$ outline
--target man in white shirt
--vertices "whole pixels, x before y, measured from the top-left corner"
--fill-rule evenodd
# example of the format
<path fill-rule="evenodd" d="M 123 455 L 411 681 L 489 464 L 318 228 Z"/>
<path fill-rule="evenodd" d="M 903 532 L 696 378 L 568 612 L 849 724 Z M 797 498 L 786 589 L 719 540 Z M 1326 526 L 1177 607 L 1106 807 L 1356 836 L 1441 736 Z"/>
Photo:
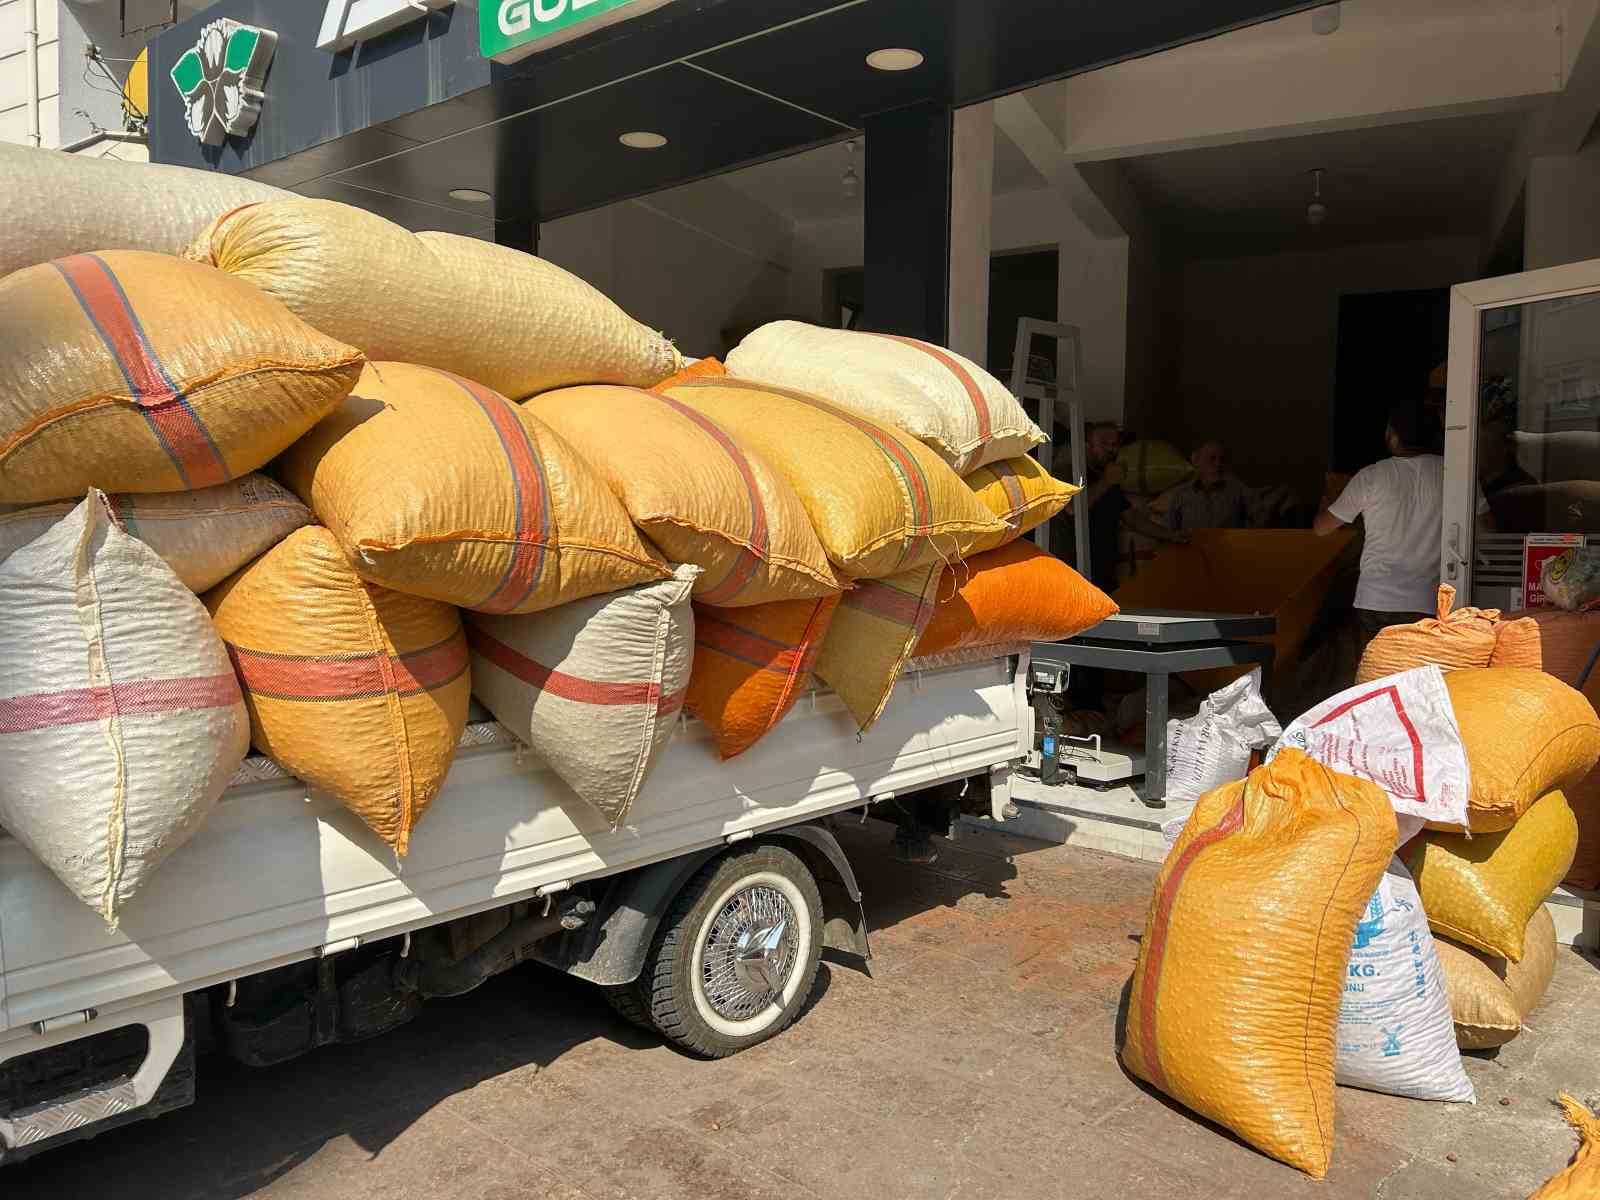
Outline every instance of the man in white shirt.
<path fill-rule="evenodd" d="M 1365 526 L 1365 540 L 1354 604 L 1365 635 L 1369 638 L 1386 626 L 1411 623 L 1435 614 L 1439 574 L 1443 488 L 1443 459 L 1431 449 L 1437 439 L 1430 436 L 1426 417 L 1419 406 L 1403 406 L 1391 411 L 1385 439 L 1393 456 L 1362 469 L 1315 520 L 1314 532 L 1325 537 L 1361 518 Z"/>

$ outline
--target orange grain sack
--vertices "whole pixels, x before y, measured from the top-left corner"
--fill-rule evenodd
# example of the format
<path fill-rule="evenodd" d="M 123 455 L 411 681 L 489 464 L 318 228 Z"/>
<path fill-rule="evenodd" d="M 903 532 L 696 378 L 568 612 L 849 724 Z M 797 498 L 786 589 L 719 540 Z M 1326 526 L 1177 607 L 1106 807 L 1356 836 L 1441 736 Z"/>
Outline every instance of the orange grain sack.
<path fill-rule="evenodd" d="M 1006 522 L 1008 527 L 1005 533 L 979 539 L 971 553 L 994 549 L 1014 541 L 1061 512 L 1080 489 L 1052 476 L 1031 456 L 1023 455 L 978 468 L 963 477 L 981 503 L 992 513 Z"/>
<path fill-rule="evenodd" d="M 746 751 L 775 727 L 808 689 L 822 643 L 841 598 L 836 594 L 813 599 L 783 601 L 735 609 L 695 604 L 695 652 L 686 705 L 689 712 L 709 727 L 716 739 L 720 756 L 726 760 Z"/>
<path fill-rule="evenodd" d="M 253 471 L 273 458 L 341 402 L 361 373 L 361 353 L 314 330 L 273 299 L 213 268 L 143 251 L 107 251 L 73 255 L 16 272 L 0 280 L 0 503 L 32 503 L 82 497 L 91 486 L 110 492 L 174 492 L 214 486 Z"/>
<path fill-rule="evenodd" d="M 1260 1150 L 1318 1178 L 1325 1176 L 1332 1156 L 1336 1032 L 1353 934 L 1393 851 L 1398 827 L 1388 797 L 1376 784 L 1335 773 L 1291 748 L 1239 781 L 1202 795 L 1158 876 L 1133 977 L 1121 1060 L 1129 1070 L 1205 1118 L 1223 1125 Z"/>
<path fill-rule="evenodd" d="M 952 569 L 951 578 L 960 583 L 953 593 L 941 598 L 915 651 L 919 657 L 959 649 L 1031 641 L 1054 641 L 1073 636 L 1119 612 L 1116 603 L 1063 562 L 1029 542 L 1019 541 L 973 557 Z"/>
<path fill-rule="evenodd" d="M 467 647 L 458 613 L 447 605 L 374 586 L 357 577 L 333 535 L 322 527 L 304 527 L 203 598 L 234 663 L 250 715 L 253 745 L 289 772 L 332 795 L 403 855 L 413 830 L 441 786 L 465 726 L 470 694 Z"/>
<path fill-rule="evenodd" d="M 881 714 L 933 613 L 946 568 L 940 562 L 881 580 L 863 581 L 843 595 L 822 645 L 815 673 L 836 692 L 863 732 L 872 726 Z"/>
<path fill-rule="evenodd" d="M 645 547 L 616 497 L 582 457 L 537 418 L 486 387 L 439 370 L 402 363 L 372 363 L 345 404 L 291 449 L 282 462 L 283 476 L 339 540 L 361 576 L 385 587 L 487 613 L 525 613 L 671 576 L 670 569 Z"/>
<path fill-rule="evenodd" d="M 1580 1146 L 1569 1165 L 1537 1191 L 1529 1200 L 1590 1200 L 1600 1194 L 1600 1119 L 1578 1100 L 1564 1093 L 1558 1097 L 1567 1122 L 1580 1135 Z"/>
<path fill-rule="evenodd" d="M 754 450 L 744 447 L 711 418 L 661 392 L 614 386 L 588 386 L 545 392 L 522 405 L 565 439 L 619 498 L 631 519 L 670 561 L 701 566 L 694 596 L 703 603 L 729 608 L 838 593 L 841 586 L 811 525 L 806 510 L 785 477 Z"/>
<path fill-rule="evenodd" d="M 1499 609 L 1453 608 L 1456 591 L 1450 584 L 1440 584 L 1437 595 L 1437 617 L 1410 624 L 1386 627 L 1371 640 L 1362 656 L 1356 679 L 1358 684 L 1425 665 L 1438 665 L 1444 672 L 1497 665 L 1539 668 L 1537 632 L 1528 622 L 1502 622 Z"/>

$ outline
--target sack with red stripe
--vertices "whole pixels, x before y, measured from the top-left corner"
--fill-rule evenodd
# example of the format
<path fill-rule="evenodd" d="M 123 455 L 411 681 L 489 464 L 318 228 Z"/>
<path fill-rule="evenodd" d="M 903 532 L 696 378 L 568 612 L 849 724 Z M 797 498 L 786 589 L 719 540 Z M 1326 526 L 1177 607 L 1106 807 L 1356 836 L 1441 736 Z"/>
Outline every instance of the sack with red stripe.
<path fill-rule="evenodd" d="M 114 519 L 121 528 L 155 550 L 192 592 L 206 591 L 313 519 L 309 510 L 289 491 L 265 475 L 252 473 L 231 482 L 195 491 L 138 495 L 125 493 L 106 497 Z M 24 508 L 0 515 L 0 561 L 44 533 L 76 508 L 75 504 L 66 502 Z"/>
<path fill-rule="evenodd" d="M 910 435 L 807 393 L 728 377 L 707 376 L 685 378 L 656 390 L 709 417 L 745 447 L 782 472 L 801 501 L 831 562 L 852 579 L 876 579 L 965 557 L 980 540 L 1007 532 L 1007 524 L 984 507 L 965 483 L 932 450 Z"/>
<path fill-rule="evenodd" d="M 645 546 L 617 498 L 577 452 L 533 415 L 480 384 L 426 366 L 370 362 L 346 404 L 293 447 L 282 461 L 283 476 L 338 538 L 362 577 L 383 586 L 486 613 L 526 613 L 671 575 L 669 567 Z"/>
<path fill-rule="evenodd" d="M 947 349 L 908 337 L 818 327 L 792 321 L 775 321 L 756 330 L 726 357 L 730 375 L 808 391 L 923 440 L 961 475 L 991 462 L 1021 455 L 1047 439 L 1006 387 L 975 363 Z"/>
<path fill-rule="evenodd" d="M 941 585 L 947 577 L 944 565 L 938 563 L 885 579 L 862 582 L 843 595 L 819 653 L 815 673 L 837 693 L 863 732 L 874 724 L 892 696 L 893 689 L 934 614 Z"/>
<path fill-rule="evenodd" d="M 689 596 L 700 568 L 685 564 L 668 580 L 572 603 L 536 615 L 469 617 L 475 695 L 510 732 L 523 739 L 580 798 L 598 811 L 613 830 L 625 823 L 646 776 L 676 725 L 689 681 L 695 628 Z"/>
<path fill-rule="evenodd" d="M 151 549 L 125 533 L 112 521 L 103 495 L 96 491 L 52 528 L 0 565 L 0 823 L 40 858 L 72 891 L 113 925 L 168 856 L 189 840 L 210 813 L 248 749 L 248 719 L 225 651 L 202 605 Z"/>
<path fill-rule="evenodd" d="M 800 500 L 783 475 L 756 452 L 741 445 L 715 421 L 673 397 L 656 392 L 613 386 L 591 386 L 546 392 L 523 405 L 565 439 L 609 485 L 634 522 L 671 562 L 695 563 L 704 569 L 695 590 L 697 601 L 722 607 L 737 607 L 837 593 L 841 587 Z"/>
<path fill-rule="evenodd" d="M 112 492 L 170 492 L 214 486 L 260 468 L 340 404 L 360 374 L 361 353 L 312 329 L 275 300 L 213 268 L 145 251 L 109 251 L 71 256 L 25 269 L 0 280 L 0 503 L 32 503 L 82 496 L 91 486 Z"/>
<path fill-rule="evenodd" d="M 1130 989 L 1121 1060 L 1130 1071 L 1202 1116 L 1224 1126 L 1265 1153 L 1322 1179 L 1332 1156 L 1336 1033 L 1355 930 L 1390 860 L 1398 830 L 1388 796 L 1374 783 L 1337 773 L 1291 748 L 1242 779 L 1201 796 L 1158 875 Z"/>
<path fill-rule="evenodd" d="M 747 751 L 778 724 L 810 686 L 815 663 L 841 597 L 832 595 L 814 599 L 782 601 L 736 609 L 695 604 L 695 653 L 686 704 L 688 711 L 711 729 L 723 760 Z"/>
<path fill-rule="evenodd" d="M 314 525 L 298 531 L 205 597 L 243 687 L 254 745 L 284 769 L 334 797 L 401 854 L 406 853 L 413 831 L 443 783 L 465 726 L 470 697 L 467 648 L 458 612 L 448 605 L 371 585 L 358 578 L 331 532 Z"/>

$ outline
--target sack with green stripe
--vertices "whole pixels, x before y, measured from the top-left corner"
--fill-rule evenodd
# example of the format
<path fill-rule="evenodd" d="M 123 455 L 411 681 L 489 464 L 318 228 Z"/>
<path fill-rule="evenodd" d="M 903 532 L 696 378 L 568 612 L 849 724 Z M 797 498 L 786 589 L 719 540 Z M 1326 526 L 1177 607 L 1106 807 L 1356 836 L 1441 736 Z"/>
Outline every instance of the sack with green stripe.
<path fill-rule="evenodd" d="M 1121 1058 L 1126 1068 L 1202 1116 L 1223 1125 L 1260 1150 L 1318 1178 L 1325 1176 L 1332 1156 L 1336 1035 L 1355 929 L 1392 855 L 1398 826 L 1388 797 L 1376 784 L 1334 772 L 1298 750 L 1287 749 L 1244 779 L 1201 796 L 1157 880 L 1131 986 Z"/>

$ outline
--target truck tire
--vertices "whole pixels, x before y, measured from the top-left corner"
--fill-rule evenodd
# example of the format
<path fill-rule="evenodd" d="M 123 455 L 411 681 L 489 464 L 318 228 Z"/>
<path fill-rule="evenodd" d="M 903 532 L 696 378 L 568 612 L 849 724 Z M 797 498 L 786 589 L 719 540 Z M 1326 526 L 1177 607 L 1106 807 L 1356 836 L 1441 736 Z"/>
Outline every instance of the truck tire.
<path fill-rule="evenodd" d="M 793 1021 L 813 988 L 822 946 L 823 916 L 819 890 L 809 870 L 795 854 L 775 846 L 763 845 L 712 860 L 684 886 L 663 922 L 638 983 L 640 997 L 656 1029 L 685 1049 L 707 1058 L 724 1058 L 772 1037 Z"/>

